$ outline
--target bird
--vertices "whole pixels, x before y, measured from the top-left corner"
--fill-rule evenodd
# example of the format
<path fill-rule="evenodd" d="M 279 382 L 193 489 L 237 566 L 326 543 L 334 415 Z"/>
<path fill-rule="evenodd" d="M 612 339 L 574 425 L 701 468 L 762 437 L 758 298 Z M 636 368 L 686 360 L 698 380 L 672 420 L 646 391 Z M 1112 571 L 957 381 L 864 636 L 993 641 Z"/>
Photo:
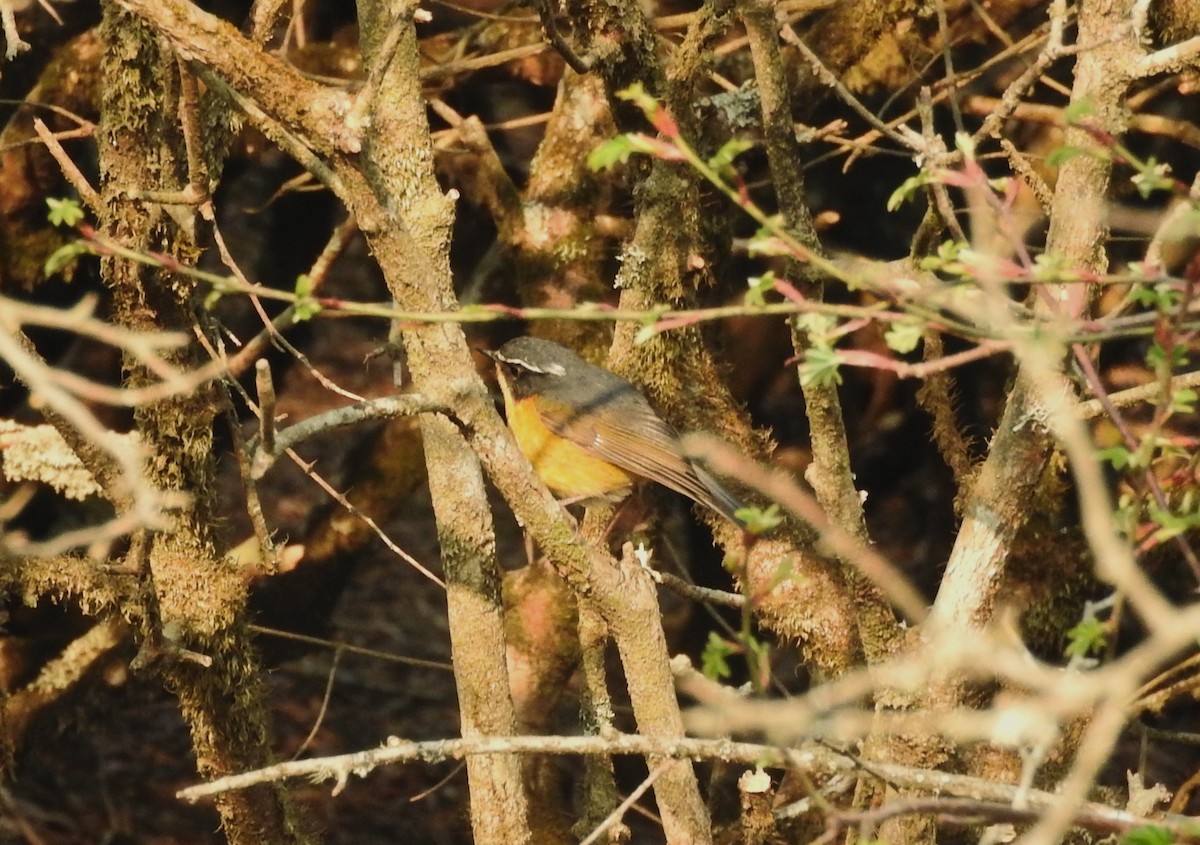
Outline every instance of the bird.
<path fill-rule="evenodd" d="M 550 491 L 571 501 L 619 500 L 629 493 L 636 479 L 649 479 L 682 494 L 742 527 L 744 523 L 736 514 L 744 506 L 703 469 L 684 455 L 677 430 L 660 417 L 636 386 L 603 368 L 589 363 L 571 349 L 544 339 L 522 335 L 487 353 L 495 362 L 507 420 L 519 447 Z"/>

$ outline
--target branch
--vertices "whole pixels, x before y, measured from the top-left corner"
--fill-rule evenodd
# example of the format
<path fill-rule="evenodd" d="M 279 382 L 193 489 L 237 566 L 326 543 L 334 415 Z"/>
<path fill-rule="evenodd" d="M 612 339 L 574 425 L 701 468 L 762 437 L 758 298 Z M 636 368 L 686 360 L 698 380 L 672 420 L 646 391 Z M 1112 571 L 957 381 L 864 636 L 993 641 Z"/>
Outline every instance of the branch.
<path fill-rule="evenodd" d="M 344 427 L 374 420 L 384 420 L 424 413 L 448 413 L 447 407 L 442 403 L 429 400 L 419 394 L 406 394 L 398 396 L 387 396 L 317 414 L 276 433 L 274 449 L 268 450 L 263 443 L 250 444 L 253 451 L 252 472 L 254 479 L 261 479 L 279 456 L 311 437 Z"/>
<path fill-rule="evenodd" d="M 31 392 L 41 397 L 51 411 L 50 420 L 88 465 L 120 512 L 120 519 L 103 528 L 83 529 L 92 532 L 87 542 L 119 536 L 135 527 L 169 528 L 169 511 L 182 505 L 187 499 L 180 494 L 159 490 L 149 481 L 143 465 L 144 447 L 140 444 L 134 444 L 103 426 L 82 402 L 57 383 L 55 369 L 46 364 L 20 328 L 14 313 L 0 309 L 0 355 Z M 71 532 L 52 544 L 40 543 L 36 546 L 38 553 L 47 556 L 73 547 L 60 543 L 76 542 L 87 533 Z"/>
<path fill-rule="evenodd" d="M 315 83 L 278 57 L 264 51 L 230 24 L 184 0 L 116 0 L 118 5 L 149 23 L 168 40 L 179 55 L 215 73 L 233 90 L 249 98 L 249 103 L 281 123 L 288 131 L 300 136 L 308 147 L 319 154 L 358 153 L 361 149 L 360 129 L 348 125 L 345 118 L 351 111 L 353 102 L 348 92 Z"/>
<path fill-rule="evenodd" d="M 1134 66 L 1133 71 L 1136 79 L 1167 73 L 1178 73 L 1194 67 L 1200 57 L 1200 34 L 1142 57 Z"/>
<path fill-rule="evenodd" d="M 381 765 L 417 761 L 430 763 L 481 755 L 512 754 L 541 754 L 603 756 L 628 755 L 721 762 L 745 766 L 796 769 L 818 777 L 862 772 L 857 760 L 812 743 L 796 750 L 720 739 L 681 738 L 670 740 L 628 735 L 614 737 L 582 736 L 568 737 L 497 737 L 411 742 L 390 736 L 382 748 L 337 756 L 288 762 L 179 790 L 175 796 L 189 802 L 282 779 L 303 777 L 313 781 L 335 780 L 334 795 L 341 793 L 352 775 L 363 776 Z M 892 783 L 942 796 L 1011 805 L 1016 796 L 1016 787 L 991 780 L 914 767 L 873 763 L 870 772 Z M 1085 803 L 1077 810 L 1088 825 L 1110 824 L 1124 829 L 1144 825 L 1164 826 L 1175 832 L 1186 832 L 1186 821 L 1140 818 L 1098 803 Z M 1053 793 L 1033 789 L 1028 795 L 1030 811 L 1044 810 L 1057 799 Z"/>

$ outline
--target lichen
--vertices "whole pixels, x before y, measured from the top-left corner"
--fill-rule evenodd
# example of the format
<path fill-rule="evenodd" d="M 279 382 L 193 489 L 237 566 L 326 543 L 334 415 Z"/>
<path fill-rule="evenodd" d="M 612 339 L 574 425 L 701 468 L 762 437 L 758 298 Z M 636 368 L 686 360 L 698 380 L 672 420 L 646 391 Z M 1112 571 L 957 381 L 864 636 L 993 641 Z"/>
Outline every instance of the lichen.
<path fill-rule="evenodd" d="M 0 420 L 0 466 L 5 477 L 12 481 L 36 481 L 45 483 L 69 499 L 82 500 L 102 492 L 102 488 L 53 426 L 48 425 L 26 426 L 11 420 Z M 120 437 L 137 438 L 134 433 Z"/>

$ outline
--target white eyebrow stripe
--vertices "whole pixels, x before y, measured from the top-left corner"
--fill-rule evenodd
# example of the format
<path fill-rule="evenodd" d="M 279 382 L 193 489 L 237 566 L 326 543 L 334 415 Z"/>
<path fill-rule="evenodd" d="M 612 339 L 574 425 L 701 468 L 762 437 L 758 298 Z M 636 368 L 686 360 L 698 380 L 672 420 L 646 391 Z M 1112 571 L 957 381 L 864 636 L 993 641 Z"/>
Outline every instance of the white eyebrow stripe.
<path fill-rule="evenodd" d="M 494 353 L 494 357 L 503 362 L 510 365 L 517 366 L 535 373 L 559 376 L 565 375 L 565 370 L 560 364 L 551 364 L 545 367 L 540 367 L 520 358 L 512 358 L 501 355 L 498 353 Z"/>

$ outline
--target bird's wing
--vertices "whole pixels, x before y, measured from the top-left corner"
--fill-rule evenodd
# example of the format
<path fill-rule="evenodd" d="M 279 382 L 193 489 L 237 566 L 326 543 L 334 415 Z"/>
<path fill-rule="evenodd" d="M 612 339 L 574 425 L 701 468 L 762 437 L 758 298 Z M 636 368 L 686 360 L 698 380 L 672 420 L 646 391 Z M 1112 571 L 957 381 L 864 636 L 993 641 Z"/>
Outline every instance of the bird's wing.
<path fill-rule="evenodd" d="M 614 408 L 606 409 L 604 419 L 597 421 L 594 414 L 573 412 L 570 408 L 542 402 L 539 409 L 543 421 L 552 431 L 584 448 L 590 453 L 636 475 L 658 482 L 738 522 L 733 512 L 741 505 L 706 473 L 699 470 L 685 457 L 679 445 L 677 432 L 654 412 L 647 402 L 627 399 Z"/>

